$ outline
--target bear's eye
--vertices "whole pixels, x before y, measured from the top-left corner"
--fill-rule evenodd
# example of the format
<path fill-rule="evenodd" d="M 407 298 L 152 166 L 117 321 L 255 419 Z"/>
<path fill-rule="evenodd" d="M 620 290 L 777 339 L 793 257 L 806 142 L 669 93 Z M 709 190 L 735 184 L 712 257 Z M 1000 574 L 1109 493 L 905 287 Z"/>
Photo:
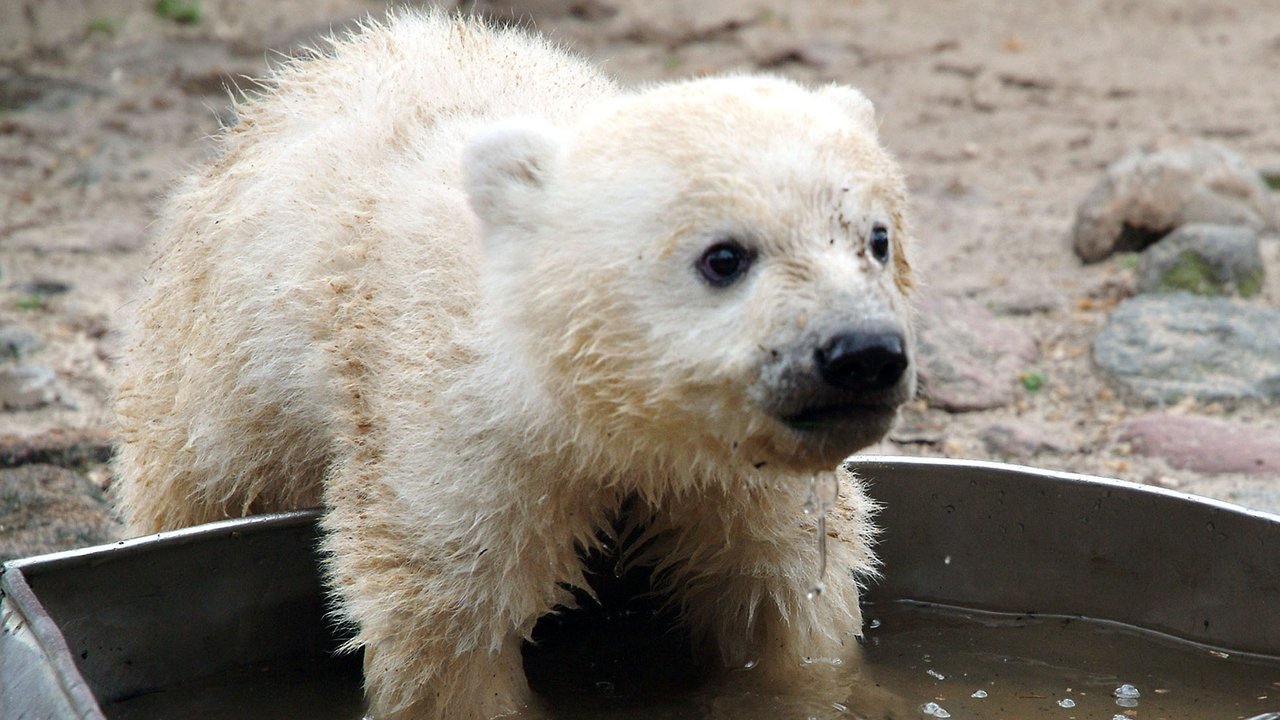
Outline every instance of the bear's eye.
<path fill-rule="evenodd" d="M 872 257 L 877 261 L 883 264 L 887 262 L 890 248 L 889 232 L 886 226 L 878 223 L 874 225 L 868 238 L 868 244 Z"/>
<path fill-rule="evenodd" d="M 716 243 L 708 248 L 700 258 L 697 267 L 706 280 L 716 287 L 725 287 L 731 284 L 744 274 L 750 263 L 750 253 L 736 241 L 730 240 Z"/>

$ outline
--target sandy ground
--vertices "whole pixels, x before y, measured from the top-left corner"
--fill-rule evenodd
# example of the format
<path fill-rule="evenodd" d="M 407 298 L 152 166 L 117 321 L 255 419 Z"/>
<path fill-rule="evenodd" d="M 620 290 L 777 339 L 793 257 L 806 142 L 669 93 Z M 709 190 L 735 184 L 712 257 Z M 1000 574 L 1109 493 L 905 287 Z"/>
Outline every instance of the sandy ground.
<path fill-rule="evenodd" d="M 1260 168 L 1280 168 L 1280 93 L 1268 78 L 1280 77 L 1280 7 L 1271 0 L 1042 0 L 1010 4 L 965 0 L 817 0 L 789 3 L 724 0 L 529 0 L 513 3 L 529 25 L 586 54 L 628 84 L 730 70 L 765 70 L 809 81 L 839 80 L 861 87 L 878 106 L 884 137 L 911 177 L 917 238 L 914 259 L 931 291 L 973 298 L 1034 337 L 1046 385 L 998 409 L 953 415 L 918 402 L 904 414 L 903 442 L 885 441 L 875 452 L 1006 460 L 1158 484 L 1280 511 L 1280 476 L 1192 473 L 1134 453 L 1118 432 L 1125 419 L 1153 410 L 1111 387 L 1090 358 L 1089 341 L 1132 279 L 1130 271 L 1114 260 L 1084 267 L 1070 250 L 1068 237 L 1076 207 L 1107 164 L 1135 146 L 1165 135 L 1190 135 L 1222 142 Z M 225 84 L 244 75 L 261 75 L 275 52 L 294 52 L 315 35 L 384 5 L 356 0 L 241 2 L 202 0 L 200 21 L 189 25 L 156 16 L 152 3 L 121 0 L 0 0 L 0 326 L 32 330 L 45 344 L 22 362 L 55 369 L 60 400 L 42 409 L 0 412 L 0 434 L 39 435 L 57 429 L 110 430 L 109 389 L 131 292 L 145 273 L 148 218 L 178 174 L 211 152 L 207 138 L 229 114 Z M 1013 424 L 1062 441 L 1062 449 L 1010 457 L 981 440 L 988 427 Z M 1280 432 L 1280 408 L 1254 403 L 1208 406 L 1183 403 L 1178 412 L 1227 417 Z M 1263 238 L 1269 281 L 1259 303 L 1280 305 L 1280 238 Z M 87 468 L 98 485 L 110 484 L 108 471 Z"/>

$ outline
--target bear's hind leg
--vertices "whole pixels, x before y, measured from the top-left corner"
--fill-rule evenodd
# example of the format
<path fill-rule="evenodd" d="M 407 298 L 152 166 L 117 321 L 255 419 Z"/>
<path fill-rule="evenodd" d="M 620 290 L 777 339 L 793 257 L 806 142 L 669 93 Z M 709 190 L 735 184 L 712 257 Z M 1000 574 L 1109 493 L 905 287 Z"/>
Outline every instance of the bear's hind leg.
<path fill-rule="evenodd" d="M 117 405 L 130 414 L 121 413 L 121 442 L 115 463 L 119 479 L 115 491 L 117 504 L 132 533 L 140 534 L 158 532 L 253 514 L 317 506 L 320 502 L 321 485 L 330 453 L 330 440 L 322 433 L 311 431 L 277 408 L 247 400 L 231 400 L 194 407 L 165 398 L 164 387 L 154 385 L 144 391 L 125 386 L 131 396 L 122 396 Z"/>

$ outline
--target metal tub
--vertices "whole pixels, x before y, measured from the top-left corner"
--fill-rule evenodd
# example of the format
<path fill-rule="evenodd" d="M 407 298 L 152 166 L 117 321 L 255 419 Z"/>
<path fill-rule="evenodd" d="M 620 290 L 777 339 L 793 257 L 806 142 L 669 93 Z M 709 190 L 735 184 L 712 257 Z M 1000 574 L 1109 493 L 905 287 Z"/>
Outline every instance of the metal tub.
<path fill-rule="evenodd" d="M 1075 615 L 1122 622 L 1207 645 L 1263 655 L 1280 655 L 1280 518 L 1188 495 L 1116 481 L 1000 464 L 945 460 L 865 457 L 850 463 L 883 507 L 879 516 L 883 578 L 871 592 L 871 600 L 910 599 L 996 611 Z M 273 717 L 272 701 L 297 708 L 313 694 L 318 707 L 357 703 L 358 657 L 332 655 L 341 641 L 330 622 L 317 569 L 315 511 L 304 511 L 225 522 L 115 544 L 10 562 L 0 580 L 3 631 L 0 635 L 0 715 L 7 719 L 120 717 L 121 701 L 240 668 L 278 667 L 321 681 L 289 684 L 293 692 L 266 689 L 258 699 L 242 688 L 211 688 L 226 718 L 228 704 L 244 708 L 242 716 Z"/>
<path fill-rule="evenodd" d="M 312 679 L 359 673 L 358 658 L 337 658 L 333 652 L 340 643 L 326 619 L 326 604 L 316 564 L 317 512 L 304 511 L 221 522 L 180 531 L 7 563 L 0 582 L 3 631 L 0 635 L 0 717 L 10 720 L 123 717 L 117 706 L 173 686 L 250 667 L 306 668 L 314 678 L 305 682 L 318 688 L 317 706 L 341 702 L 342 687 Z M 245 706 L 245 717 L 278 717 L 264 710 L 274 705 L 313 702 L 295 692 L 259 692 L 259 699 L 223 687 L 208 702 L 219 707 Z"/>

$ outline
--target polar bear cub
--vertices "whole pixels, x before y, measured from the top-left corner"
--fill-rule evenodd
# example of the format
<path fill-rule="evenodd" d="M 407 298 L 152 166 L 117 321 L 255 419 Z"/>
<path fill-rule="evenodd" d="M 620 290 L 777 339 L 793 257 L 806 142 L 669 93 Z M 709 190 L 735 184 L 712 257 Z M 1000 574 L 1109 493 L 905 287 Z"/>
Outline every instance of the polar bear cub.
<path fill-rule="evenodd" d="M 120 505 L 135 532 L 150 532 L 252 513 L 323 504 L 329 584 L 365 655 L 366 691 L 377 718 L 491 718 L 529 707 L 519 648 L 540 616 L 569 601 L 569 587 L 587 587 L 582 561 L 627 504 L 629 524 L 645 528 L 642 552 L 708 656 L 730 667 L 754 660 L 760 676 L 785 685 L 808 656 L 847 657 L 860 630 L 858 580 L 872 570 L 866 499 L 848 481 L 828 523 L 830 570 L 822 597 L 806 597 L 815 577 L 814 522 L 800 512 L 811 476 L 881 438 L 915 385 L 904 191 L 900 170 L 878 142 L 871 104 L 857 90 L 835 84 L 811 90 L 779 78 L 738 76 L 691 80 L 625 92 L 579 59 L 521 32 L 435 14 L 403 13 L 331 43 L 318 57 L 286 64 L 219 137 L 219 156 L 175 190 L 160 218 L 157 256 L 148 271 L 118 392 Z"/>

